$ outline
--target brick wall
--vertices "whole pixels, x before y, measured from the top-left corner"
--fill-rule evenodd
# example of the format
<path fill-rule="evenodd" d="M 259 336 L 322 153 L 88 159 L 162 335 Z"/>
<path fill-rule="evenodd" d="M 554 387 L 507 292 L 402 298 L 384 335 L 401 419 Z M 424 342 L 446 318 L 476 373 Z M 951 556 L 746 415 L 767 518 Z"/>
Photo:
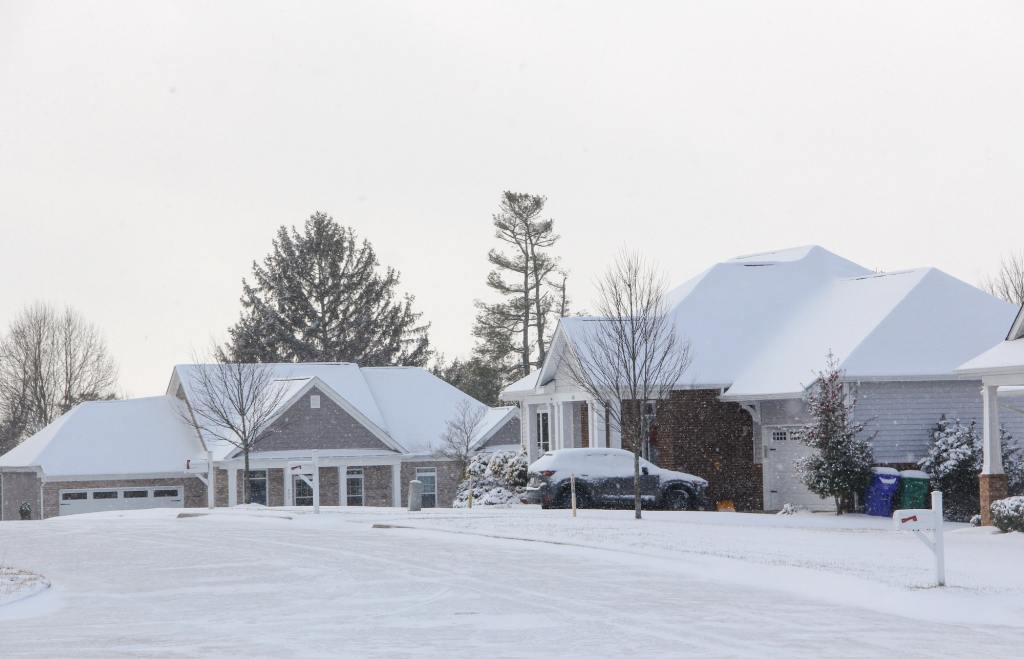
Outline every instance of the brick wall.
<path fill-rule="evenodd" d="M 32 508 L 32 519 L 40 519 L 40 492 L 41 482 L 35 472 L 7 472 L 0 475 L 0 499 L 2 499 L 2 508 L 0 508 L 0 520 L 20 520 L 19 508 L 23 502 L 28 502 Z"/>
<path fill-rule="evenodd" d="M 363 425 L 320 390 L 315 387 L 283 413 L 258 440 L 254 452 L 296 449 L 390 449 Z M 320 407 L 316 409 L 311 408 L 310 398 L 313 394 L 320 397 Z"/>
<path fill-rule="evenodd" d="M 416 468 L 437 468 L 437 507 L 451 507 L 458 484 L 461 479 L 457 466 L 449 461 L 426 461 L 424 462 L 410 462 L 402 463 L 401 469 L 402 501 L 401 505 L 406 505 L 408 498 L 408 483 L 415 478 Z"/>
<path fill-rule="evenodd" d="M 364 506 L 392 506 L 392 467 L 384 465 L 363 467 Z"/>
<path fill-rule="evenodd" d="M 763 491 L 762 466 L 754 462 L 754 431 L 752 417 L 738 403 L 725 403 L 718 400 L 719 390 L 687 390 L 673 392 L 668 400 L 657 401 L 657 464 L 662 467 L 698 475 L 709 481 L 709 496 L 712 502 L 730 500 L 734 502 L 738 510 L 763 510 Z"/>

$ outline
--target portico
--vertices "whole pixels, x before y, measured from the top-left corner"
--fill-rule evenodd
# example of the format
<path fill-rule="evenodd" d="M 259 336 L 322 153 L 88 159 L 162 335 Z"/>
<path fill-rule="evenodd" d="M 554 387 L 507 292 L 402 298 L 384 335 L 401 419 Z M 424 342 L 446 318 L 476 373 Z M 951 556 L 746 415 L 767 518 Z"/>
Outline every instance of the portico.
<path fill-rule="evenodd" d="M 991 525 L 991 503 L 1008 495 L 1008 482 L 1002 466 L 1002 454 L 1000 436 L 1000 423 L 999 398 L 1003 398 L 1002 406 L 1006 409 L 1024 414 L 1024 306 L 1015 319 L 1006 340 L 961 366 L 956 372 L 962 377 L 973 379 L 980 377 L 982 381 L 983 415 L 983 464 L 979 482 L 982 525 Z M 1009 402 L 1020 395 L 1020 406 Z"/>

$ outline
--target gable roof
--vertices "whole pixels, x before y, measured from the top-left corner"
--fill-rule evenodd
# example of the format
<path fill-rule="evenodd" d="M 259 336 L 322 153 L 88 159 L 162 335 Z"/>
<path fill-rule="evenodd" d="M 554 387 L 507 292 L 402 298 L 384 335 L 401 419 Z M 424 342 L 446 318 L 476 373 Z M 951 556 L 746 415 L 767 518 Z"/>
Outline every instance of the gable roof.
<path fill-rule="evenodd" d="M 963 376 L 996 375 L 1002 373 L 1024 373 L 1024 306 L 1022 306 L 1017 315 L 1005 340 L 966 362 L 957 369 L 958 373 Z"/>
<path fill-rule="evenodd" d="M 314 385 L 377 436 L 385 445 L 402 454 L 428 455 L 440 448 L 440 438 L 460 402 L 466 401 L 485 410 L 491 409 L 425 370 L 417 367 L 362 367 L 349 363 L 282 363 L 268 365 L 285 392 L 276 416 L 295 406 Z M 175 393 L 179 384 L 185 389 L 186 396 L 190 396 L 191 381 L 196 369 L 212 365 L 176 365 L 167 389 L 169 393 Z M 208 442 L 218 458 L 226 457 L 234 451 L 234 447 L 216 446 L 224 442 Z"/>
<path fill-rule="evenodd" d="M 183 472 L 186 459 L 205 459 L 205 449 L 200 439 L 180 415 L 183 410 L 182 403 L 170 395 L 144 398 L 81 403 L 1 457 L 0 467 L 40 467 L 50 476 L 110 475 Z"/>
<path fill-rule="evenodd" d="M 503 426 L 514 418 L 518 418 L 519 408 L 515 406 L 506 406 L 504 407 L 490 408 L 485 414 L 477 428 L 474 436 L 470 445 L 470 450 L 476 450 L 484 446 Z"/>
<path fill-rule="evenodd" d="M 692 362 L 678 387 L 726 389 L 723 399 L 752 399 L 800 395 L 822 367 L 831 349 L 849 378 L 909 378 L 952 377 L 959 363 L 998 340 L 1014 312 L 1012 306 L 936 269 L 929 268 L 878 274 L 815 245 L 739 257 L 717 264 L 668 293 L 669 312 L 679 335 L 690 342 Z M 548 360 L 539 373 L 537 384 L 544 385 L 555 377 L 561 352 L 556 345 L 559 335 L 579 351 L 584 334 L 600 318 L 566 318 L 561 320 Z"/>

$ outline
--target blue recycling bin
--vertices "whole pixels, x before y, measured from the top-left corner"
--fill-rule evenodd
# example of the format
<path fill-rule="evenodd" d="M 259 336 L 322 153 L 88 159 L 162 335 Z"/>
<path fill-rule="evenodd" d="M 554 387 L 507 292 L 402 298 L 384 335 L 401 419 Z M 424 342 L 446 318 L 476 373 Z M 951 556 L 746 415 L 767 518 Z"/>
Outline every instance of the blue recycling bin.
<path fill-rule="evenodd" d="M 888 517 L 892 515 L 894 499 L 899 489 L 900 479 L 899 473 L 896 469 L 884 467 L 874 467 L 872 478 L 865 495 L 865 511 L 869 515 Z"/>

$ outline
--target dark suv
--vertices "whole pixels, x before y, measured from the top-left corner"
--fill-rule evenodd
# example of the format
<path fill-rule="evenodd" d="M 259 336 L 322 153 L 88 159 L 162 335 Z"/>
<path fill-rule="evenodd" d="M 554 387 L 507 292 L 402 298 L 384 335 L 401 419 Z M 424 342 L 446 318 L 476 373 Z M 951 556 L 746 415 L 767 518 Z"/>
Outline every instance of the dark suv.
<path fill-rule="evenodd" d="M 571 501 L 570 484 L 571 476 L 575 475 L 577 508 L 632 506 L 634 501 L 634 455 L 622 449 L 562 449 L 546 453 L 529 467 L 529 482 L 522 499 L 523 503 L 540 503 L 543 508 L 568 507 Z M 671 510 L 701 510 L 707 507 L 707 481 L 697 476 L 660 468 L 641 458 L 640 484 L 643 507 L 653 507 Z"/>

